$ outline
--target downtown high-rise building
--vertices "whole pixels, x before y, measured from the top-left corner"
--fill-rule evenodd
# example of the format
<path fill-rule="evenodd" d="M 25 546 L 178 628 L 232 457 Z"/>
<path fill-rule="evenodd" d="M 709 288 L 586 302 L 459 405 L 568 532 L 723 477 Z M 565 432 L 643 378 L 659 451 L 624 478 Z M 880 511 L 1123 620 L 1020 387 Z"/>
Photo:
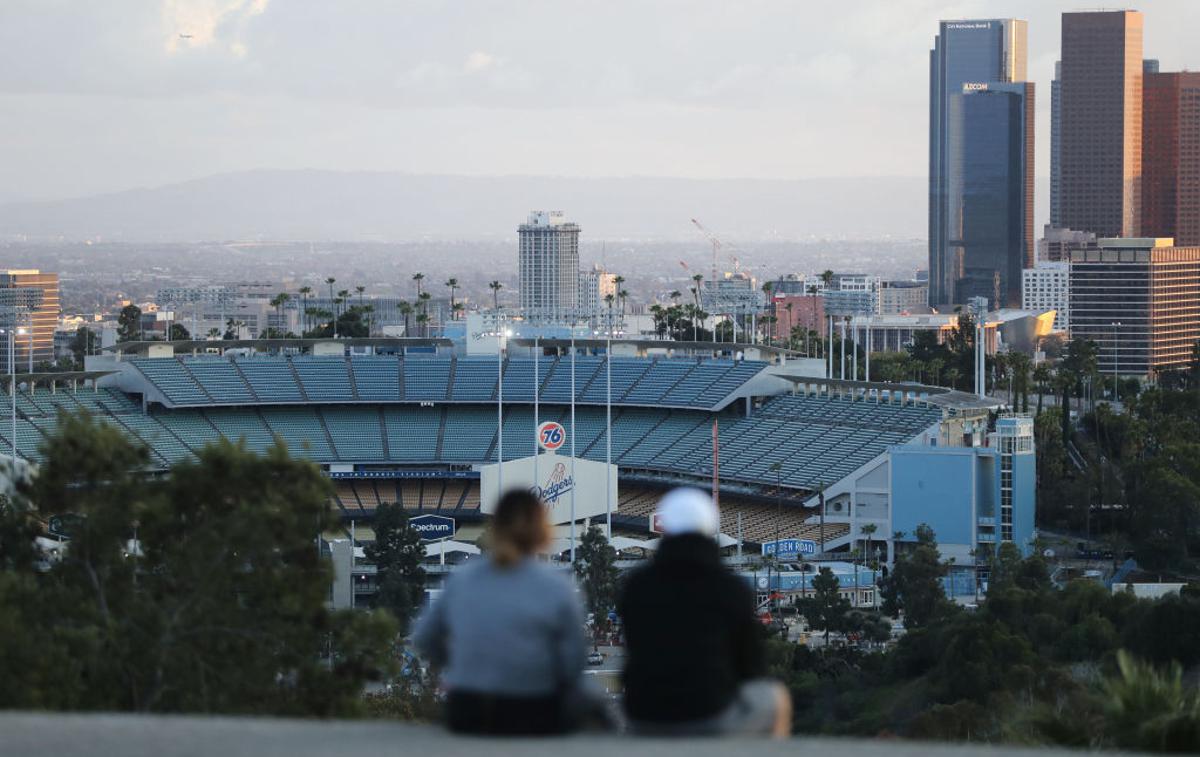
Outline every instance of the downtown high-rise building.
<path fill-rule="evenodd" d="M 1053 228 L 1061 228 L 1061 80 L 1061 61 L 1056 61 L 1054 77 L 1050 87 L 1051 109 L 1050 158 L 1050 221 L 1049 225 Z"/>
<path fill-rule="evenodd" d="M 992 307 L 1019 306 L 1022 268 L 1033 264 L 1033 231 L 1034 91 L 1027 79 L 1027 22 L 1015 19 L 942 21 L 931 53 L 930 82 L 929 304 L 936 307 L 965 302 L 975 296 L 985 296 Z"/>
<path fill-rule="evenodd" d="M 59 281 L 58 274 L 31 269 L 0 270 L 0 328 L 21 330 L 25 333 L 17 337 L 13 345 L 17 370 L 26 370 L 39 364 L 54 361 L 54 334 L 60 314 Z M 0 340 L 1 363 L 7 372 L 8 368 L 7 340 Z"/>
<path fill-rule="evenodd" d="M 1090 11 L 1064 13 L 1062 17 L 1058 113 L 1060 145 L 1052 151 L 1059 163 L 1051 172 L 1058 175 L 1057 211 L 1053 225 L 1096 234 L 1101 237 L 1132 237 L 1141 233 L 1143 51 L 1143 16 L 1138 11 Z"/>
<path fill-rule="evenodd" d="M 521 313 L 535 323 L 562 323 L 577 315 L 579 298 L 579 241 L 580 227 L 576 224 L 568 222 L 561 211 L 533 211 L 519 229 L 519 298 Z"/>
<path fill-rule="evenodd" d="M 1148 236 L 1173 238 L 1178 247 L 1200 246 L 1200 72 L 1178 72 L 1162 73 L 1147 71 L 1144 83 L 1142 139 L 1143 165 L 1142 198 L 1142 233 Z"/>
<path fill-rule="evenodd" d="M 1175 246 L 1170 238 L 1123 238 L 1099 240 L 1098 249 L 1072 251 L 1069 275 L 1069 327 L 1071 340 L 1091 341 L 1097 345 L 1097 367 L 1101 374 L 1125 376 L 1152 376 L 1168 371 L 1185 369 L 1190 363 L 1195 345 L 1200 339 L 1200 247 Z"/>

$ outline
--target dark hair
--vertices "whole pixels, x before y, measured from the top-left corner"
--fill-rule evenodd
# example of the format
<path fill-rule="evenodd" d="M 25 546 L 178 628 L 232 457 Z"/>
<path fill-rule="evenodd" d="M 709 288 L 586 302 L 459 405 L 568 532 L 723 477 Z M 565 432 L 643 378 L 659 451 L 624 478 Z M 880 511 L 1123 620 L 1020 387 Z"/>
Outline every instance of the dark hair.
<path fill-rule="evenodd" d="M 549 528 L 547 523 L 545 509 L 541 501 L 527 490 L 513 489 L 502 496 L 493 515 L 492 528 L 492 557 L 499 565 L 510 565 L 535 552 L 549 540 Z"/>

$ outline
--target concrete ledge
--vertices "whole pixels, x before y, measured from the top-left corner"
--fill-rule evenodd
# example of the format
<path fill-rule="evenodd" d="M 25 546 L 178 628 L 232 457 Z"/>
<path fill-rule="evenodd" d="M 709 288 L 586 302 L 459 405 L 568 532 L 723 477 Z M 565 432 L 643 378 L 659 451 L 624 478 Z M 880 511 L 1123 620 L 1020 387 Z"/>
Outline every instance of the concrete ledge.
<path fill-rule="evenodd" d="M 655 740 L 596 735 L 583 735 L 558 739 L 478 739 L 454 737 L 433 726 L 417 726 L 385 721 L 309 721 L 248 718 L 18 713 L 0 713 L 0 753 L 2 757 L 119 755 L 126 757 L 368 757 L 374 755 L 444 755 L 454 757 L 612 757 L 616 755 L 679 755 L 689 757 L 728 757 L 736 755 L 847 757 L 937 757 L 955 754 L 984 755 L 1022 755 L 1073 754 L 1066 751 L 923 743 L 893 740 L 815 739 L 799 738 L 787 741 Z"/>

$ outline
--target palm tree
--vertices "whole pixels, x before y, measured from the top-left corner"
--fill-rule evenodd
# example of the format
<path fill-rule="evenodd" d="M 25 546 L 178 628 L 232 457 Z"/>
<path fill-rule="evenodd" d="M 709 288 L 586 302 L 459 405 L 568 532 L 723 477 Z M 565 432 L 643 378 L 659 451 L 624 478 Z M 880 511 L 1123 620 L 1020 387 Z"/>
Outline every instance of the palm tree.
<path fill-rule="evenodd" d="M 422 337 L 428 337 L 428 328 L 427 323 L 429 319 L 428 314 L 428 304 L 431 299 L 431 294 L 426 291 L 422 291 L 418 296 L 418 303 L 421 311 L 418 317 L 418 323 L 426 324 L 422 329 Z"/>
<path fill-rule="evenodd" d="M 423 273 L 417 272 L 412 276 L 412 280 L 416 282 L 417 290 L 417 296 L 419 300 L 422 290 L 422 282 L 425 277 Z"/>
<path fill-rule="evenodd" d="M 282 310 L 285 304 L 291 299 L 291 295 L 286 292 L 282 292 L 270 300 L 270 304 L 276 309 L 276 315 L 277 331 L 282 336 L 285 330 L 282 326 L 283 322 Z M 270 329 L 265 330 L 270 332 Z"/>
<path fill-rule="evenodd" d="M 618 296 L 621 302 L 621 309 L 622 319 L 624 320 L 626 313 L 626 305 L 627 299 L 629 294 L 627 290 L 621 289 L 618 292 Z"/>
<path fill-rule="evenodd" d="M 678 304 L 678 301 L 682 294 L 679 290 L 674 290 L 670 292 L 669 296 L 673 303 L 674 304 Z"/>
<path fill-rule="evenodd" d="M 398 306 L 399 313 L 404 317 L 405 327 L 405 337 L 410 337 L 411 335 L 409 323 L 409 319 L 413 312 L 413 307 L 411 303 L 407 301 L 401 301 Z"/>
<path fill-rule="evenodd" d="M 422 312 L 417 315 L 416 320 L 418 324 L 419 330 L 423 333 L 425 333 L 427 329 L 427 321 L 430 319 L 426 312 Z"/>
<path fill-rule="evenodd" d="M 774 309 L 774 305 L 772 297 L 774 289 L 774 283 L 771 281 L 765 281 L 761 288 L 765 296 L 766 304 L 769 311 L 773 313 Z M 769 347 L 772 344 L 771 331 L 767 331 L 767 343 Z M 771 316 L 765 316 L 763 320 L 769 325 Z"/>
<path fill-rule="evenodd" d="M 622 275 L 618 275 L 613 278 L 614 288 L 619 298 L 621 297 L 621 289 L 626 280 Z M 625 313 L 623 300 L 622 302 L 622 317 Z"/>
<path fill-rule="evenodd" d="M 300 288 L 299 291 L 302 301 L 301 311 L 302 315 L 301 331 L 303 335 L 308 329 L 307 308 L 307 300 L 309 296 L 313 291 L 311 287 L 306 285 Z"/>
<path fill-rule="evenodd" d="M 608 333 L 611 338 L 613 319 L 612 314 L 615 297 L 611 292 L 605 295 L 604 300 L 607 306 L 608 312 Z"/>
<path fill-rule="evenodd" d="M 1036 414 L 1040 415 L 1043 408 L 1043 396 L 1046 390 L 1047 385 L 1051 379 L 1051 372 L 1047 363 L 1043 362 L 1037 365 L 1033 370 L 1032 374 L 1038 393 Z"/>
<path fill-rule="evenodd" d="M 220 328 L 213 327 L 208 330 L 207 335 L 209 339 L 215 339 L 220 337 L 221 333 Z"/>
<path fill-rule="evenodd" d="M 327 277 L 326 282 L 329 288 L 329 298 L 332 306 L 336 311 L 336 307 L 334 300 L 333 285 L 337 280 L 333 277 Z M 336 314 L 332 320 L 332 334 L 335 339 L 337 336 L 337 329 Z"/>
<path fill-rule="evenodd" d="M 665 328 L 665 311 L 663 307 L 656 303 L 650 307 L 655 334 L 660 337 L 664 336 Z"/>
<path fill-rule="evenodd" d="M 456 320 L 460 318 L 460 314 L 465 310 L 465 305 L 461 302 L 456 302 L 451 305 L 452 319 Z"/>
<path fill-rule="evenodd" d="M 365 286 L 359 285 L 354 288 L 358 295 L 359 303 L 360 308 L 363 307 L 363 295 L 365 291 Z"/>
<path fill-rule="evenodd" d="M 860 530 L 862 535 L 866 537 L 865 542 L 862 546 L 863 561 L 865 562 L 866 558 L 866 554 L 871 544 L 873 534 L 877 532 L 877 524 L 869 523 L 861 526 Z"/>
<path fill-rule="evenodd" d="M 459 309 L 454 306 L 456 305 L 455 296 L 455 292 L 459 285 L 457 278 L 451 277 L 444 283 L 450 290 L 450 306 L 452 319 Z"/>
<path fill-rule="evenodd" d="M 822 281 L 826 288 L 830 286 L 835 275 L 832 270 L 827 269 L 819 275 Z"/>
<path fill-rule="evenodd" d="M 703 279 L 703 275 L 698 273 L 691 277 L 694 283 L 694 287 L 692 287 L 692 291 L 697 311 L 700 309 L 700 304 L 701 286 Z M 695 327 L 693 341 L 697 341 Z"/>
<path fill-rule="evenodd" d="M 503 288 L 503 284 L 497 280 L 494 280 L 489 283 L 488 287 L 492 290 L 494 302 L 494 310 L 499 313 L 498 298 L 499 291 Z"/>

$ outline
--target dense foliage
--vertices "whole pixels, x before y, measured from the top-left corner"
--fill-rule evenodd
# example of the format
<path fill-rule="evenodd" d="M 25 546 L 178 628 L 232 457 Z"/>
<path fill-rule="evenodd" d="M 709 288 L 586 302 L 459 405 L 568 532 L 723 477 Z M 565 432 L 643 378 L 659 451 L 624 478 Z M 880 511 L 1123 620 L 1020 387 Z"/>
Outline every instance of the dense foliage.
<path fill-rule="evenodd" d="M 377 509 L 373 523 L 376 538 L 365 547 L 365 558 L 376 566 L 378 588 L 375 598 L 375 606 L 389 611 L 399 622 L 402 634 L 407 634 L 411 622 L 424 597 L 425 572 L 421 564 L 426 551 L 418 533 L 409 526 L 408 517 L 400 503 L 381 503 Z"/>
<path fill-rule="evenodd" d="M 888 610 L 903 614 L 908 630 L 892 648 L 827 646 L 815 649 L 776 640 L 770 641 L 773 671 L 790 686 L 796 707 L 795 728 L 798 732 L 868 736 L 894 734 L 924 738 L 1183 751 L 1200 749 L 1200 700 L 1195 689 L 1184 686 L 1180 670 L 1200 665 L 1200 596 L 1190 592 L 1156 601 L 1137 600 L 1127 593 L 1112 594 L 1100 583 L 1078 581 L 1056 590 L 1040 557 L 1022 559 L 1013 545 L 1004 545 L 994 560 L 986 602 L 977 609 L 964 609 L 945 600 L 930 602 L 940 591 L 934 536 L 927 532 L 916 548 L 901 554 L 886 586 Z M 921 614 L 918 622 L 909 616 L 914 610 Z"/>
<path fill-rule="evenodd" d="M 291 458 L 281 444 L 261 456 L 226 441 L 206 447 L 196 460 L 177 463 L 166 477 L 151 480 L 144 475 L 149 453 L 114 428 L 82 415 L 64 416 L 43 448 L 46 458 L 37 471 L 0 510 L 0 698 L 0 707 L 131 711 L 256 713 L 332 716 L 359 712 L 363 683 L 389 670 L 396 625 L 387 613 L 332 612 L 325 606 L 331 582 L 330 564 L 318 555 L 317 536 L 333 525 L 328 507 L 329 483 L 312 464 Z M 52 547 L 58 556 L 39 554 L 33 540 L 45 521 L 56 525 L 70 541 Z"/>
<path fill-rule="evenodd" d="M 616 601 L 618 574 L 616 566 L 616 550 L 611 546 L 602 529 L 596 524 L 584 531 L 577 550 L 574 566 L 576 575 L 585 593 L 587 609 L 600 621 L 615 607 Z"/>

